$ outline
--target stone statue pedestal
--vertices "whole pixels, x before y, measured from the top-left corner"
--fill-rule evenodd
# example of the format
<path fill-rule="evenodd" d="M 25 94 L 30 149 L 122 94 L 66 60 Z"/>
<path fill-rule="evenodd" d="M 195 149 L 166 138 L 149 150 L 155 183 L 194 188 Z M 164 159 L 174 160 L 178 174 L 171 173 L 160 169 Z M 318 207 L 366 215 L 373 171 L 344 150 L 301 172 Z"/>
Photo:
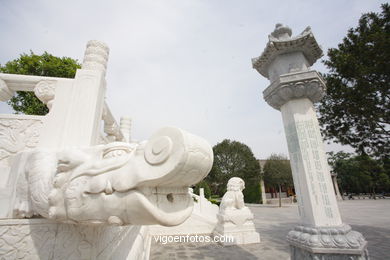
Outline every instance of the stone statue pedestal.
<path fill-rule="evenodd" d="M 241 178 L 233 177 L 228 181 L 227 190 L 222 199 L 219 212 L 217 216 L 218 221 L 215 229 L 213 233 L 214 237 L 219 236 L 220 241 L 216 241 L 223 245 L 245 244 L 260 243 L 260 235 L 255 231 L 255 227 L 253 221 L 253 215 L 249 208 L 245 207 L 244 202 L 244 197 L 242 191 L 245 187 L 245 183 Z"/>
<path fill-rule="evenodd" d="M 222 213 L 217 214 L 218 223 L 214 231 L 214 236 L 225 236 L 226 241 L 220 242 L 221 244 L 226 245 L 241 244 L 245 244 L 260 243 L 260 235 L 255 230 L 253 219 L 253 215 L 249 209 L 250 208 L 244 207 L 246 208 L 238 209 L 228 210 L 221 214 Z M 232 237 L 234 241 L 229 241 L 227 237 Z"/>

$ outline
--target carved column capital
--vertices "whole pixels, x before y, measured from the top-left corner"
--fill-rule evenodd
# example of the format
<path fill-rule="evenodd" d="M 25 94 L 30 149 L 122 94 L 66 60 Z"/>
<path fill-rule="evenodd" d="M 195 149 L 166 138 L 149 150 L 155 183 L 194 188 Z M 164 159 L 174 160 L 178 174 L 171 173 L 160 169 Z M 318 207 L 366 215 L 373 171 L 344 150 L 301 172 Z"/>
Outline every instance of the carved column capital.
<path fill-rule="evenodd" d="M 84 56 L 83 64 L 82 65 L 82 69 L 93 70 L 98 70 L 105 74 L 108 60 L 109 53 L 109 49 L 107 45 L 104 43 L 99 41 L 93 40 L 92 40 L 87 43 L 87 47 Z"/>
<path fill-rule="evenodd" d="M 15 91 L 14 91 L 9 88 L 4 80 L 0 79 L 0 101 L 4 101 L 3 102 L 7 101 L 12 98 L 13 94 L 14 96 Z"/>
<path fill-rule="evenodd" d="M 50 80 L 42 80 L 37 83 L 34 89 L 34 93 L 39 100 L 46 104 L 49 109 L 50 110 L 51 110 L 53 101 L 55 96 L 55 87 L 56 81 Z"/>
<path fill-rule="evenodd" d="M 304 72 L 296 74 L 287 74 L 280 76 L 280 78 L 272 83 L 268 88 L 264 90 L 263 94 L 266 102 L 275 109 L 280 110 L 280 107 L 289 101 L 293 99 L 306 98 L 310 99 L 313 103 L 318 102 L 325 94 L 326 88 L 325 84 L 323 80 L 317 72 L 313 71 Z"/>

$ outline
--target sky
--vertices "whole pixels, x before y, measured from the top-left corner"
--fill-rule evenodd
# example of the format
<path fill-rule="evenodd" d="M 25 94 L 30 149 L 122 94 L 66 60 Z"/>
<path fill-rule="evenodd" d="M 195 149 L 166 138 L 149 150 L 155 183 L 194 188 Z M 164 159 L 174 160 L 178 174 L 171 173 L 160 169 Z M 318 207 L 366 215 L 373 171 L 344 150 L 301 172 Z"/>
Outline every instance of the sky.
<path fill-rule="evenodd" d="M 251 59 L 260 55 L 268 42 L 268 36 L 274 29 L 276 22 L 290 26 L 294 36 L 310 26 L 325 55 L 312 68 L 324 73 L 328 70 L 320 61 L 326 59 L 327 49 L 337 47 L 350 27 L 356 27 L 361 14 L 372 11 L 380 13 L 380 5 L 386 1 L 346 0 L 318 1 L 314 0 L 280 1 L 240 0 L 174 0 L 82 1 L 0 0 L 0 65 L 17 58 L 20 54 L 32 51 L 38 55 L 46 51 L 56 56 L 72 57 L 82 62 L 85 47 L 88 40 L 101 40 L 111 48 L 106 76 L 107 82 L 106 100 L 118 123 L 121 116 L 132 117 L 132 139 L 141 141 L 147 139 L 160 128 L 166 126 L 175 126 L 204 138 L 212 145 L 227 139 L 239 141 L 249 146 L 258 159 L 265 159 L 273 153 L 287 154 L 287 146 L 280 112 L 272 108 L 263 100 L 262 91 L 269 85 L 269 81 L 252 68 Z M 326 144 L 326 151 L 352 150 L 335 144 Z M 0 113 L 13 113 L 7 104 L 0 102 Z"/>

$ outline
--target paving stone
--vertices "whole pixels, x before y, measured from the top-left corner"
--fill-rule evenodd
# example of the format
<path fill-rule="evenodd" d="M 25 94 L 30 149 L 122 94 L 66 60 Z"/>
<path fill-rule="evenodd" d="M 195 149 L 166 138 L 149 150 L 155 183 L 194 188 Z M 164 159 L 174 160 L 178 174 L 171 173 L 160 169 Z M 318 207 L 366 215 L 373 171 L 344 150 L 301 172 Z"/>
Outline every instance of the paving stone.
<path fill-rule="evenodd" d="M 261 244 L 256 244 L 224 247 L 218 244 L 206 243 L 174 243 L 165 245 L 152 241 L 150 260 L 171 259 L 189 259 L 218 259 L 222 260 L 237 259 L 241 260 L 252 259 L 268 260 L 281 259 L 289 259 L 289 247 L 285 239 L 287 234 L 293 227 L 299 223 L 298 211 L 296 205 L 279 207 L 264 205 L 248 205 L 255 216 L 254 222 L 257 230 L 260 234 L 261 238 Z M 368 248 L 371 260 L 383 260 L 390 259 L 390 199 L 382 199 L 378 200 L 349 200 L 339 202 L 339 208 L 344 222 L 351 225 L 353 229 L 362 233 L 368 242 Z M 179 254 L 175 254 L 178 250 Z"/>

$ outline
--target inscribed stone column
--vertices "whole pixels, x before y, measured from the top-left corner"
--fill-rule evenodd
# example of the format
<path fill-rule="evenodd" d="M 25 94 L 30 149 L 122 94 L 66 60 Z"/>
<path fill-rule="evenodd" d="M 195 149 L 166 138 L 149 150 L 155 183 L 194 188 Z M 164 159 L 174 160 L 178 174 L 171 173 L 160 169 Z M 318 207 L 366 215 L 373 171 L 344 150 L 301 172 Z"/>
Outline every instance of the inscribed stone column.
<path fill-rule="evenodd" d="M 290 28 L 277 24 L 275 30 L 269 36 L 269 41 L 261 56 L 252 60 L 254 68 L 262 75 L 270 80 L 271 84 L 263 93 L 265 101 L 274 108 L 281 111 L 288 147 L 295 189 L 297 194 L 299 214 L 301 219 L 301 225 L 290 231 L 287 237 L 291 250 L 291 259 L 368 259 L 368 254 L 364 237 L 360 233 L 351 230 L 350 226 L 343 223 L 341 219 L 331 177 L 328 166 L 318 122 L 313 104 L 321 99 L 325 93 L 325 83 L 319 74 L 310 68 L 323 54 L 311 31 L 310 27 L 306 28 L 299 36 L 291 37 L 292 32 Z"/>

